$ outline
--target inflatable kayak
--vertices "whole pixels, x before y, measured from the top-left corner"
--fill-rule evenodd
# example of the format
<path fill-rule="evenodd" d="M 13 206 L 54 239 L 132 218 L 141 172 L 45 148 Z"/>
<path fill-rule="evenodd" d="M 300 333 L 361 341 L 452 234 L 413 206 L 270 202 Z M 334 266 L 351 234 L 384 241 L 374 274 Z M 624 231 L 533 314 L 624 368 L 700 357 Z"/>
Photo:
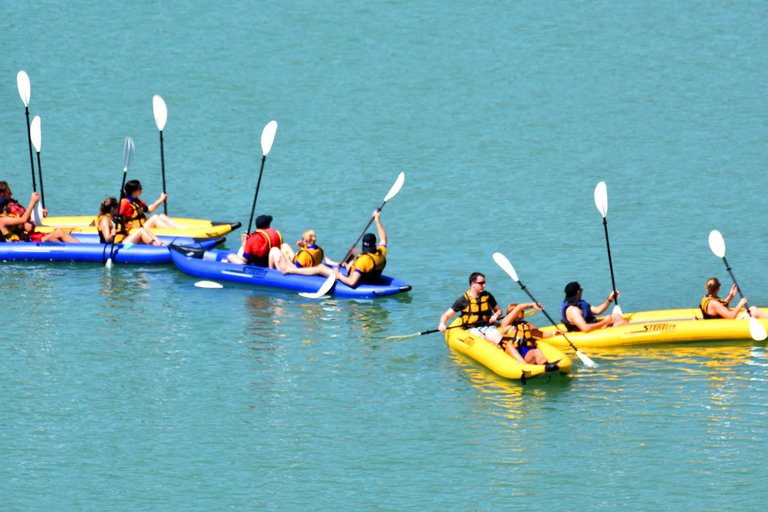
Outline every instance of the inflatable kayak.
<path fill-rule="evenodd" d="M 646 344 L 679 343 L 752 340 L 749 327 L 749 320 L 704 319 L 699 308 L 639 312 L 622 315 L 631 323 L 626 326 L 596 330 L 588 333 L 576 332 L 566 333 L 567 338 L 578 348 L 619 346 Z M 560 348 L 568 347 L 567 341 L 561 336 L 546 339 L 551 344 Z M 760 320 L 764 327 L 768 328 L 768 320 Z M 544 331 L 550 331 L 554 329 L 552 326 L 540 329 Z M 559 328 L 565 329 L 561 324 Z"/>
<path fill-rule="evenodd" d="M 83 227 L 94 226 L 97 218 L 94 214 L 93 216 L 69 216 L 47 217 L 43 219 L 43 223 L 47 226 L 60 227 Z M 170 218 L 175 222 L 184 228 L 208 228 L 215 225 L 226 224 L 219 222 L 214 222 L 207 220 L 200 219 Z"/>
<path fill-rule="evenodd" d="M 115 244 L 113 250 L 111 244 L 98 243 L 98 236 L 93 242 L 74 243 L 52 242 L 0 242 L 0 261 L 4 262 L 13 261 L 46 261 L 69 262 L 88 262 L 103 263 L 111 255 L 113 263 L 152 264 L 168 263 L 172 261 L 168 245 L 162 246 L 138 244 Z M 210 249 L 219 243 L 224 241 L 224 237 L 212 238 L 199 238 L 177 237 L 172 239 L 173 243 L 196 248 L 200 250 Z"/>
<path fill-rule="evenodd" d="M 485 340 L 459 328 L 449 328 L 444 335 L 449 346 L 481 364 L 500 376 L 509 379 L 524 381 L 545 374 L 566 374 L 570 372 L 572 364 L 570 359 L 563 352 L 549 344 L 539 341 L 538 346 L 549 362 L 557 362 L 557 370 L 547 371 L 545 365 L 522 364 L 500 349 Z M 460 326 L 461 321 L 460 317 L 451 323 L 450 327 Z"/>
<path fill-rule="evenodd" d="M 210 226 L 204 227 L 195 227 L 191 226 L 186 229 L 163 229 L 155 228 L 151 229 L 152 233 L 158 236 L 187 237 L 198 238 L 206 238 L 222 236 L 241 226 L 240 222 L 234 223 L 210 223 Z M 36 232 L 49 233 L 58 227 L 75 236 L 82 234 L 89 234 L 98 235 L 98 231 L 96 226 L 61 226 L 45 225 L 36 227 Z"/>
<path fill-rule="evenodd" d="M 224 262 L 231 251 L 217 250 L 206 251 L 189 249 L 173 244 L 171 248 L 171 257 L 179 269 L 192 276 L 213 280 L 237 283 L 254 286 L 312 293 L 317 292 L 327 278 L 323 276 L 310 276 L 293 274 L 285 275 L 278 270 L 261 267 Z M 370 298 L 386 296 L 409 291 L 412 287 L 398 279 L 381 275 L 378 285 L 364 284 L 352 288 L 337 280 L 327 294 L 341 297 Z"/>

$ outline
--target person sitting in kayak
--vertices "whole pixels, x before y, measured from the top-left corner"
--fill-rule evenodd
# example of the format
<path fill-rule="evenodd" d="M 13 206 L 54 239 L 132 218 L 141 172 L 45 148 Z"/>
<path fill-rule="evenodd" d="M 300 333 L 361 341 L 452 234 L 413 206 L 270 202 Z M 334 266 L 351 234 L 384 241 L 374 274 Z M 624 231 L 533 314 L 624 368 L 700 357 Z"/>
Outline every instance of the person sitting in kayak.
<path fill-rule="evenodd" d="M 9 200 L 10 214 L 19 217 L 23 215 L 26 210 L 19 202 L 12 197 L 12 192 L 10 187 L 8 183 L 4 181 L 0 181 L 0 198 L 4 197 Z M 45 217 L 47 214 L 47 210 L 43 210 Z"/>
<path fill-rule="evenodd" d="M 35 226 L 30 220 L 32 210 L 39 199 L 39 195 L 33 191 L 29 205 L 25 210 L 22 206 L 23 213 L 20 216 L 11 212 L 19 211 L 12 206 L 12 202 L 7 197 L 0 197 L 0 241 L 15 242 L 56 242 L 79 243 L 79 241 L 60 228 L 56 228 L 50 233 L 40 233 L 35 231 Z"/>
<path fill-rule="evenodd" d="M 100 242 L 106 244 L 121 243 L 126 244 L 130 243 L 137 244 L 165 245 L 151 231 L 144 227 L 134 229 L 127 237 L 124 229 L 118 230 L 118 223 L 115 216 L 118 210 L 118 201 L 115 197 L 110 197 L 101 203 L 96 223 L 98 227 L 99 237 Z"/>
<path fill-rule="evenodd" d="M 512 303 L 507 307 L 507 314 L 500 324 L 499 331 L 503 334 L 498 347 L 521 363 L 540 365 L 547 365 L 547 371 L 553 371 L 557 369 L 557 362 L 550 363 L 538 347 L 536 338 L 550 338 L 564 333 L 565 331 L 559 330 L 547 332 L 543 332 L 524 320 L 525 316 L 525 310 L 532 308 L 538 311 L 542 310 L 541 306 L 535 303 L 516 304 Z"/>
<path fill-rule="evenodd" d="M 166 229 L 185 229 L 164 214 L 157 214 L 153 215 L 147 219 L 145 214 L 154 212 L 167 198 L 167 193 L 161 193 L 160 198 L 149 206 L 138 198 L 142 193 L 142 186 L 138 180 L 130 180 L 125 185 L 124 191 L 125 195 L 120 204 L 118 213 L 123 220 L 125 228 L 129 230 L 136 227 L 145 227 L 149 229 L 157 228 Z"/>
<path fill-rule="evenodd" d="M 565 288 L 565 299 L 561 306 L 561 317 L 564 324 L 569 332 L 590 332 L 594 330 L 610 327 L 616 327 L 629 324 L 621 315 L 608 315 L 602 320 L 599 321 L 594 317 L 603 313 L 614 299 L 620 296 L 619 291 L 613 291 L 605 301 L 597 306 L 593 306 L 582 300 L 582 289 L 578 282 L 571 282 Z"/>
<path fill-rule="evenodd" d="M 307 230 L 303 235 L 301 240 L 295 244 L 300 247 L 299 253 L 294 253 L 293 249 L 287 244 L 283 244 L 280 249 L 276 248 L 271 249 L 278 267 L 282 270 L 284 274 L 293 274 L 312 275 L 323 274 L 323 270 L 319 268 L 328 269 L 324 262 L 324 252 L 323 248 L 316 245 L 316 236 L 313 230 Z"/>
<path fill-rule="evenodd" d="M 444 312 L 439 321 L 438 330 L 443 333 L 447 330 L 446 323 L 455 313 L 460 312 L 462 320 L 462 328 L 472 334 L 488 341 L 497 347 L 502 339 L 502 334 L 494 325 L 502 313 L 493 295 L 485 290 L 486 280 L 483 274 L 474 271 L 469 278 L 470 290 L 464 293 L 449 309 Z"/>
<path fill-rule="evenodd" d="M 768 314 L 763 312 L 755 306 L 748 307 L 749 312 L 740 310 L 746 305 L 748 299 L 742 298 L 734 309 L 729 309 L 728 305 L 738 293 L 738 287 L 734 284 L 731 289 L 729 295 L 724 299 L 718 298 L 718 294 L 721 284 L 717 278 L 713 277 L 706 281 L 706 288 L 707 294 L 702 299 L 700 306 L 702 312 L 705 319 L 725 318 L 726 319 L 743 319 L 748 318 L 750 314 L 756 318 L 768 318 Z"/>
<path fill-rule="evenodd" d="M 366 234 L 362 240 L 362 253 L 356 259 L 341 263 L 347 270 L 347 275 L 342 274 L 339 269 L 322 266 L 317 267 L 318 274 L 329 276 L 334 272 L 336 279 L 353 288 L 361 284 L 378 284 L 382 273 L 386 265 L 387 241 L 386 233 L 380 220 L 380 212 L 377 210 L 373 212 L 373 217 L 377 227 L 380 242 L 377 246 L 377 240 L 375 235 L 371 233 Z M 330 265 L 339 265 L 335 262 L 326 257 L 326 263 Z"/>
<path fill-rule="evenodd" d="M 251 234 L 244 233 L 241 235 L 243 255 L 231 254 L 227 257 L 227 262 L 242 264 L 278 269 L 277 255 L 270 252 L 274 248 L 280 248 L 283 244 L 283 239 L 280 232 L 271 227 L 272 216 L 268 215 L 261 215 L 256 220 L 256 230 Z"/>

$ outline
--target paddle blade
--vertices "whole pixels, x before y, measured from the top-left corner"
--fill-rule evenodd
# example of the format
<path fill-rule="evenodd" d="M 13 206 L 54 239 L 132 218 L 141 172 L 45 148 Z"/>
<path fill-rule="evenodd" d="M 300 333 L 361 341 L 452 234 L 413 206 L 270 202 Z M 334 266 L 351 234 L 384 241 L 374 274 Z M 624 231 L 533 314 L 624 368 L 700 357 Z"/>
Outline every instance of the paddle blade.
<path fill-rule="evenodd" d="M 578 349 L 576 352 L 577 355 L 584 364 L 589 367 L 593 368 L 598 366 L 597 364 L 588 357 L 580 352 Z"/>
<path fill-rule="evenodd" d="M 167 110 L 166 105 L 162 97 L 158 95 L 153 95 L 153 109 L 156 125 L 159 131 L 163 131 L 165 125 L 167 120 Z"/>
<path fill-rule="evenodd" d="M 195 288 L 196 287 L 208 289 L 220 289 L 224 286 L 220 284 L 215 282 L 209 281 L 201 281 L 194 283 Z"/>
<path fill-rule="evenodd" d="M 25 71 L 20 71 L 17 75 L 17 85 L 20 96 L 26 108 L 29 103 L 31 94 L 31 90 L 29 78 Z"/>
<path fill-rule="evenodd" d="M 755 341 L 762 341 L 768 338 L 768 334 L 762 324 L 756 317 L 750 316 L 749 321 L 749 325 L 750 333 L 752 337 Z"/>
<path fill-rule="evenodd" d="M 395 196 L 399 192 L 402 187 L 404 183 L 405 175 L 404 177 L 404 172 L 401 172 L 398 177 L 395 183 L 392 187 L 387 195 L 383 201 L 386 202 Z"/>
<path fill-rule="evenodd" d="M 516 282 L 520 282 L 514 268 L 506 257 L 502 254 L 497 252 L 493 254 L 493 260 Z"/>
<path fill-rule="evenodd" d="M 594 197 L 597 208 L 601 214 L 604 219 L 607 213 L 608 207 L 607 188 L 605 182 L 600 182 L 596 187 L 594 193 Z"/>
<path fill-rule="evenodd" d="M 400 336 L 389 336 L 384 339 L 388 340 L 403 340 L 419 336 L 423 333 L 417 333 L 413 334 Z"/>
<path fill-rule="evenodd" d="M 43 226 L 43 220 L 44 218 L 42 205 L 39 200 L 35 205 L 32 211 L 31 215 L 32 221 L 35 226 Z"/>
<path fill-rule="evenodd" d="M 134 143 L 131 137 L 126 137 L 125 141 L 124 150 L 124 156 L 123 163 L 124 161 L 123 168 L 126 172 L 132 160 L 135 149 Z"/>
<path fill-rule="evenodd" d="M 30 135 L 31 141 L 36 150 L 37 153 L 40 153 L 41 149 L 41 121 L 39 116 L 35 116 L 31 123 L 30 128 Z"/>
<path fill-rule="evenodd" d="M 261 137 L 261 144 L 263 155 L 267 156 L 271 149 L 273 144 L 276 133 L 277 127 L 277 122 L 273 120 L 268 123 L 263 130 Z"/>
<path fill-rule="evenodd" d="M 299 293 L 299 295 L 306 298 L 315 299 L 319 298 L 323 296 L 332 288 L 335 283 L 336 279 L 336 274 L 331 274 L 316 293 Z"/>
<path fill-rule="evenodd" d="M 612 313 L 613 314 L 621 316 L 623 316 L 623 313 L 619 305 L 618 304 L 614 306 Z"/>
<path fill-rule="evenodd" d="M 725 243 L 723 238 L 719 231 L 713 230 L 709 236 L 709 245 L 712 251 L 716 256 L 720 258 L 724 258 L 726 250 Z"/>

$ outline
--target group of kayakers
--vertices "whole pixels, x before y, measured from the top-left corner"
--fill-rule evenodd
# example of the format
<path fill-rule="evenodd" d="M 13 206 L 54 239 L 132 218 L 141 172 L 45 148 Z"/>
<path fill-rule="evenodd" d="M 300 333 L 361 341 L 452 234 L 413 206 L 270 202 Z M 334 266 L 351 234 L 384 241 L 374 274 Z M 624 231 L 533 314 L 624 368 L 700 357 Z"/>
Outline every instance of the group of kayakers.
<path fill-rule="evenodd" d="M 26 208 L 13 198 L 11 189 L 7 182 L 0 180 L 0 242 L 14 242 L 25 241 L 44 242 L 55 241 L 75 243 L 79 241 L 58 227 L 50 233 L 40 233 L 35 230 L 35 226 L 31 219 L 32 212 L 41 196 L 34 191 Z M 44 216 L 47 211 L 43 211 Z"/>
<path fill-rule="evenodd" d="M 317 245 L 317 238 L 313 230 L 307 230 L 296 244 L 299 248 L 298 252 L 294 251 L 290 245 L 283 242 L 283 238 L 280 232 L 271 226 L 273 217 L 269 215 L 260 215 L 256 220 L 256 231 L 242 234 L 241 254 L 230 254 L 226 260 L 231 263 L 246 264 L 280 270 L 285 274 L 320 275 L 328 277 L 335 274 L 336 279 L 354 288 L 359 284 L 377 284 L 386 265 L 387 239 L 386 232 L 381 222 L 380 211 L 376 210 L 372 215 L 377 227 L 379 244 L 375 234 L 369 233 L 362 238 L 362 252 L 355 258 L 347 257 L 343 262 L 336 262 L 325 256 L 323 248 Z M 346 276 L 339 269 L 342 265 L 347 271 Z"/>

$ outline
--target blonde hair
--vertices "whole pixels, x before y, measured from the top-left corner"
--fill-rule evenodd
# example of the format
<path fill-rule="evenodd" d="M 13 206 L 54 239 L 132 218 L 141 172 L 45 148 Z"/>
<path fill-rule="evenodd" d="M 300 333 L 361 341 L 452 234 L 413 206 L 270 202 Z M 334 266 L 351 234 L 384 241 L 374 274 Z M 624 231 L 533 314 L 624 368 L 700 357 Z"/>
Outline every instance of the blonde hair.
<path fill-rule="evenodd" d="M 715 277 L 714 277 L 709 279 L 706 283 L 706 287 L 707 293 L 711 295 L 712 294 L 719 288 L 721 284 L 717 278 Z"/>
<path fill-rule="evenodd" d="M 302 236 L 302 238 L 307 245 L 308 246 L 314 245 L 316 241 L 316 237 L 314 231 L 310 229 L 310 230 L 305 231 Z"/>

